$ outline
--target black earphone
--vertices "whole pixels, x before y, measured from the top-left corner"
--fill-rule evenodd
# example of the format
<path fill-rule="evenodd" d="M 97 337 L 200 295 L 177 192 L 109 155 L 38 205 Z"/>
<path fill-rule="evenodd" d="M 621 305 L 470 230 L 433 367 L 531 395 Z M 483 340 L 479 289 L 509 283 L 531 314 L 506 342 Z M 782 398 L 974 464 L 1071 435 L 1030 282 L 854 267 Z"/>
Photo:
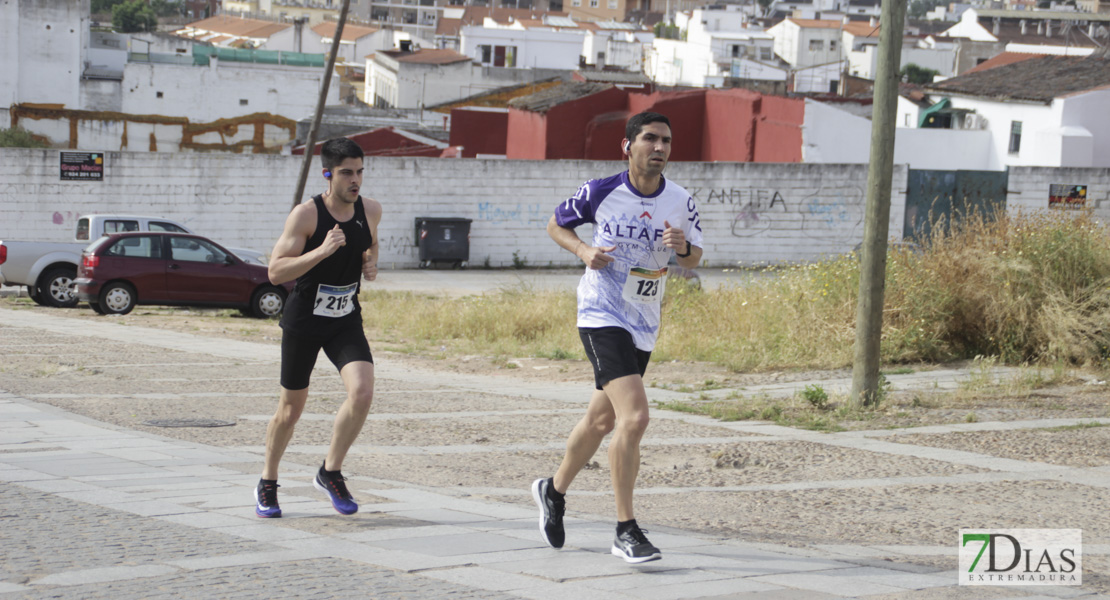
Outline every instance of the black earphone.
<path fill-rule="evenodd" d="M 327 170 L 325 170 L 323 174 L 324 177 L 330 179 L 331 175 L 331 172 Z"/>

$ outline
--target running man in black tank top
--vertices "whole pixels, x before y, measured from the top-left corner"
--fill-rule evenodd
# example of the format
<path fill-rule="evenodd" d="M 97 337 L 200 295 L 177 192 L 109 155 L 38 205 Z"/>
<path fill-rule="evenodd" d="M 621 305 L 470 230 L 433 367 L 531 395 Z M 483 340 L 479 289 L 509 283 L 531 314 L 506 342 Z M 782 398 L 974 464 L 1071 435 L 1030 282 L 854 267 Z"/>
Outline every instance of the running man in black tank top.
<path fill-rule="evenodd" d="M 276 284 L 297 280 L 282 315 L 282 347 L 281 390 L 278 408 L 268 427 L 262 477 L 256 489 L 256 513 L 261 517 L 281 517 L 277 496 L 278 466 L 306 403 L 311 373 L 321 348 L 338 369 L 348 395 L 336 416 L 329 451 L 313 482 L 342 514 L 352 514 L 359 510 L 340 472 L 344 458 L 363 427 L 371 406 L 374 383 L 373 359 L 363 329 L 358 294 L 362 278 L 376 280 L 378 253 L 377 228 L 383 211 L 378 201 L 358 195 L 363 179 L 363 150 L 354 142 L 343 137 L 325 142 L 320 153 L 323 173 L 328 183 L 327 192 L 291 210 L 269 263 L 269 279 Z"/>

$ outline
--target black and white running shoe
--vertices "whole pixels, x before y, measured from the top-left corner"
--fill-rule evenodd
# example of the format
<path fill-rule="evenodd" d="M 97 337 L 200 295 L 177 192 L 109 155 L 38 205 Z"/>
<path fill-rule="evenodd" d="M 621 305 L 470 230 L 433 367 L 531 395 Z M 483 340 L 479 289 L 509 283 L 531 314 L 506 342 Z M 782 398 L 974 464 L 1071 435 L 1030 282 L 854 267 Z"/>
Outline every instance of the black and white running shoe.
<path fill-rule="evenodd" d="M 544 541 L 552 547 L 557 549 L 563 547 L 565 540 L 565 532 L 563 524 L 563 518 L 565 510 L 565 499 L 552 499 L 548 491 L 554 483 L 552 478 L 534 480 L 532 487 L 532 494 L 535 501 L 540 510 L 539 523 L 539 528 Z"/>
<path fill-rule="evenodd" d="M 661 559 L 661 551 L 650 543 L 646 537 L 644 531 L 640 529 L 638 525 L 634 524 L 623 532 L 618 532 L 614 540 L 611 553 L 622 558 L 629 563 L 636 564 Z"/>

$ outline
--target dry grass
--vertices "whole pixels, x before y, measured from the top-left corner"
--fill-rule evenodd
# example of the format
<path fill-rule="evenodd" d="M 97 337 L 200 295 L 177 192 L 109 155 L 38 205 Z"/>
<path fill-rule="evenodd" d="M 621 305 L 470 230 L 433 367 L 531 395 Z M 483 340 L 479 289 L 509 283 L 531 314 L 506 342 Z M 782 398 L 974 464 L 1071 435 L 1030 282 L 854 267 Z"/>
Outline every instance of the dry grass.
<path fill-rule="evenodd" d="M 1086 214 L 1058 213 L 1005 217 L 991 223 L 973 219 L 960 226 L 934 228 L 938 232 L 921 250 L 895 246 L 888 255 L 882 350 L 884 363 L 931 362 L 995 355 L 1004 364 L 1065 364 L 1104 367 L 1110 342 L 1110 235 Z M 851 364 L 859 273 L 858 257 L 847 255 L 820 262 L 779 267 L 774 277 L 757 278 L 742 286 L 707 291 L 673 280 L 668 283 L 656 358 L 706 361 L 740 371 L 845 367 Z M 365 292 L 362 296 L 371 336 L 413 348 L 446 346 L 458 352 L 512 356 L 543 356 L 553 358 L 583 358 L 575 326 L 575 294 L 518 288 L 450 302 L 438 297 L 408 293 Z"/>
<path fill-rule="evenodd" d="M 371 338 L 417 349 L 442 346 L 456 353 L 501 356 L 548 356 L 554 358 L 585 358 L 575 325 L 576 306 L 574 292 L 537 292 L 525 286 L 501 290 L 495 294 L 448 300 L 440 297 L 408 292 L 365 292 L 359 297 L 364 310 L 367 333 Z"/>

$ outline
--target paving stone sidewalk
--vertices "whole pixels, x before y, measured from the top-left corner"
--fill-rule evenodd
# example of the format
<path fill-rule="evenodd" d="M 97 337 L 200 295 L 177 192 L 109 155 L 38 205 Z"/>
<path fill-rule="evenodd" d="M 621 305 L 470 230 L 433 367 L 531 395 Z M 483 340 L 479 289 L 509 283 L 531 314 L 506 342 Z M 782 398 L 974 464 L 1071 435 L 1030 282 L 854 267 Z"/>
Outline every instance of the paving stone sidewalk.
<path fill-rule="evenodd" d="M 671 528 L 653 528 L 650 539 L 664 550 L 664 560 L 631 567 L 609 554 L 613 523 L 579 516 L 567 519 L 575 541 L 562 551 L 550 550 L 539 540 L 535 511 L 518 505 L 471 499 L 455 490 L 356 476 L 349 483 L 364 502 L 356 518 L 337 516 L 310 485 L 315 466 L 283 463 L 282 520 L 258 520 L 249 502 L 256 478 L 228 465 L 261 464 L 261 447 L 231 448 L 192 443 L 104 424 L 7 392 L 0 384 L 0 598 L 224 598 L 277 596 L 299 598 L 672 599 L 809 599 L 871 597 L 887 600 L 930 600 L 944 598 L 1100 598 L 1079 587 L 958 587 L 956 572 L 883 559 L 890 555 L 952 556 L 955 547 L 877 547 L 845 544 L 800 548 L 719 539 Z M 249 357 L 258 361 L 276 361 L 278 347 L 116 324 L 107 319 L 91 323 L 30 312 L 0 309 L 0 325 L 221 357 Z M 935 449 L 936 455 L 1002 471 L 1042 473 L 1046 466 Z M 581 387 L 520 382 L 501 391 L 581 402 Z M 909 452 L 862 432 L 821 441 L 882 452 Z M 814 439 L 820 435 L 756 422 L 734 424 L 763 436 Z M 1082 477 L 1087 484 L 1110 489 L 1110 469 L 1057 469 L 1059 476 Z M 449 385 L 461 391 L 489 389 L 489 377 L 452 375 Z M 435 377 L 427 371 L 385 372 L 378 377 L 413 382 Z M 967 373 L 934 371 L 933 381 L 954 381 Z M 1033 426 L 977 423 L 937 429 Z M 1085 555 L 1106 556 L 1110 547 L 1084 547 Z M 861 480 L 844 485 L 872 485 Z"/>

